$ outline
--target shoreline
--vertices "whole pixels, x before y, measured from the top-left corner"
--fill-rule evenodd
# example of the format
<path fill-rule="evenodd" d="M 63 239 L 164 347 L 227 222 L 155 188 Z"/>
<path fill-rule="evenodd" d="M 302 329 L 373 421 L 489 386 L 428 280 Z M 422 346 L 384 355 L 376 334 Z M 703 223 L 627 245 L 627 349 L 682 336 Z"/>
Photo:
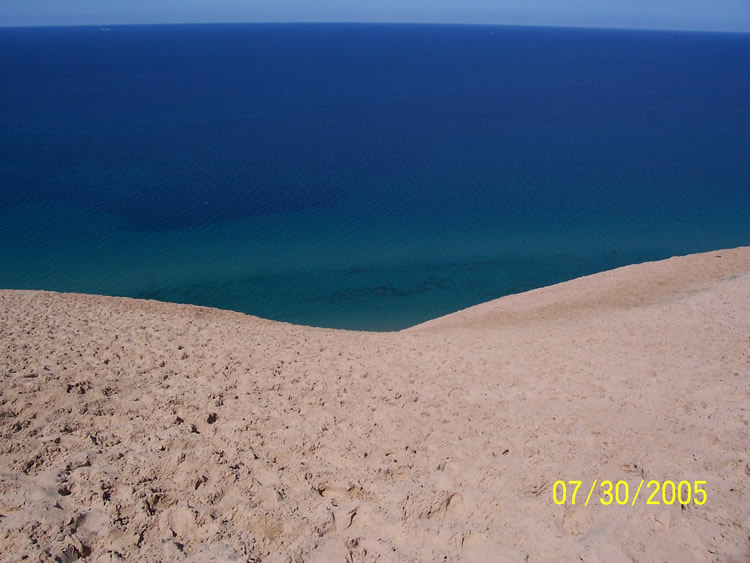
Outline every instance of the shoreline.
<path fill-rule="evenodd" d="M 508 315 L 533 312 L 552 307 L 556 311 L 567 306 L 572 309 L 590 307 L 632 307 L 656 302 L 661 298 L 686 292 L 729 275 L 750 274 L 750 247 L 733 248 L 672 257 L 666 259 L 632 264 L 584 276 L 556 284 L 498 298 L 411 327 L 405 330 L 418 330 L 423 328 L 458 325 L 499 315 L 504 312 Z"/>
<path fill-rule="evenodd" d="M 394 334 L 412 332 L 434 327 L 447 327 L 453 324 L 460 325 L 503 312 L 513 315 L 522 310 L 526 313 L 568 300 L 576 307 L 584 305 L 602 305 L 609 300 L 613 306 L 633 306 L 654 302 L 661 296 L 687 291 L 691 288 L 737 272 L 750 273 L 750 245 L 691 254 L 674 256 L 666 259 L 634 263 L 521 292 L 502 296 L 398 330 L 376 331 L 315 326 L 270 319 L 234 310 L 154 299 L 49 290 L 23 289 L 0 289 L 0 293 L 34 294 L 120 300 L 124 302 L 142 302 L 199 309 L 208 313 L 213 312 L 240 316 L 265 322 L 319 330 L 373 334 Z M 595 284 L 596 297 L 586 292 L 582 298 L 578 290 L 591 291 L 583 286 Z M 516 312 L 517 307 L 527 300 L 532 301 L 532 305 L 524 305 Z M 724 259 L 715 261 L 706 260 L 710 257 Z M 614 291 L 618 294 L 615 300 Z"/>

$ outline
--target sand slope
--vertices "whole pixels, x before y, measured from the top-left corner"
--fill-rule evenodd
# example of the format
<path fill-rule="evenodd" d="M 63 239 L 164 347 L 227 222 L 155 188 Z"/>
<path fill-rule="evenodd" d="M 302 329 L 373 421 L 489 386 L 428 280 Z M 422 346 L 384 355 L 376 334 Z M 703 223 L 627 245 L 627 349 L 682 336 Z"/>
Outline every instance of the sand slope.
<path fill-rule="evenodd" d="M 743 561 L 750 557 L 750 247 L 628 267 L 484 304 L 400 333 L 378 334 L 299 327 L 211 309 L 135 300 L 39 292 L 0 291 L 0 553 L 3 560 L 87 557 L 91 561 L 135 560 L 258 561 L 430 560 Z M 707 481 L 706 505 L 616 506 L 556 505 L 551 498 L 555 480 L 626 480 L 637 486 L 640 479 Z"/>

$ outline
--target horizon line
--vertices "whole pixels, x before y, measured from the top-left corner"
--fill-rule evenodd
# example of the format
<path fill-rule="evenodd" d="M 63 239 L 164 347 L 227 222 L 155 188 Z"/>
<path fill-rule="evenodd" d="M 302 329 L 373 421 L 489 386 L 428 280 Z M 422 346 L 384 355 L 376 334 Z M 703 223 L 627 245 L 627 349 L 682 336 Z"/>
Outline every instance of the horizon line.
<path fill-rule="evenodd" d="M 728 34 L 750 34 L 750 29 L 746 30 L 648 27 L 628 27 L 583 25 L 508 23 L 460 22 L 381 21 L 282 21 L 271 20 L 267 21 L 214 21 L 202 22 L 198 21 L 176 22 L 172 21 L 158 22 L 98 23 L 75 23 L 65 24 L 49 23 L 8 25 L 0 24 L 0 29 L 76 28 L 104 28 L 149 26 L 248 25 L 353 25 L 434 26 L 471 27 L 534 28 L 565 29 L 577 29 L 611 31 L 629 31 L 695 33 Z"/>

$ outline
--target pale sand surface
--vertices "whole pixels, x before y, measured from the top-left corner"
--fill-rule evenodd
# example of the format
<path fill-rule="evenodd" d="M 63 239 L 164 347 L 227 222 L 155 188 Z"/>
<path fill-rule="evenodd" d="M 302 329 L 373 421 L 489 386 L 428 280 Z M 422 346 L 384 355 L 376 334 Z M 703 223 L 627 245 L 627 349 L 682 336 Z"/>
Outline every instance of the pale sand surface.
<path fill-rule="evenodd" d="M 0 291 L 0 553 L 3 560 L 70 560 L 83 552 L 88 560 L 345 561 L 447 560 L 452 561 L 749 561 L 750 545 L 750 247 L 632 266 L 488 303 L 400 333 L 380 334 L 299 327 L 211 309 L 137 300 L 25 291 Z M 706 480 L 706 505 L 647 506 L 645 488 L 635 506 L 601 506 L 596 492 L 588 507 L 582 505 L 593 480 L 628 480 L 631 500 L 640 480 Z M 576 506 L 556 506 L 551 495 L 554 481 L 583 480 Z"/>

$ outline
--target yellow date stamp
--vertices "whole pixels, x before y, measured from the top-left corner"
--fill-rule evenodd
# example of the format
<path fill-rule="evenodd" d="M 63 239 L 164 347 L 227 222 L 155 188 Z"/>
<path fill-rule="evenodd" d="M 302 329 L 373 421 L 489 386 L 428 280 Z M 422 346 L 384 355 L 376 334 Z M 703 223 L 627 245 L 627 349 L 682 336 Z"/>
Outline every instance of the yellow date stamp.
<path fill-rule="evenodd" d="M 639 484 L 631 486 L 626 480 L 620 480 L 615 482 L 608 480 L 599 481 L 595 478 L 583 503 L 586 507 L 591 502 L 598 502 L 602 505 L 634 506 L 640 497 L 648 505 L 672 505 L 676 503 L 683 505 L 692 503 L 698 506 L 704 505 L 707 501 L 707 493 L 705 489 L 706 481 L 698 480 L 692 481 L 682 480 L 677 482 L 670 480 L 661 481 L 641 479 Z M 568 504 L 573 505 L 580 504 L 583 496 L 578 494 L 583 482 L 578 480 L 567 481 L 557 480 L 552 487 L 552 495 L 554 503 L 558 505 Z M 641 493 L 645 483 L 645 488 L 642 498 Z"/>

